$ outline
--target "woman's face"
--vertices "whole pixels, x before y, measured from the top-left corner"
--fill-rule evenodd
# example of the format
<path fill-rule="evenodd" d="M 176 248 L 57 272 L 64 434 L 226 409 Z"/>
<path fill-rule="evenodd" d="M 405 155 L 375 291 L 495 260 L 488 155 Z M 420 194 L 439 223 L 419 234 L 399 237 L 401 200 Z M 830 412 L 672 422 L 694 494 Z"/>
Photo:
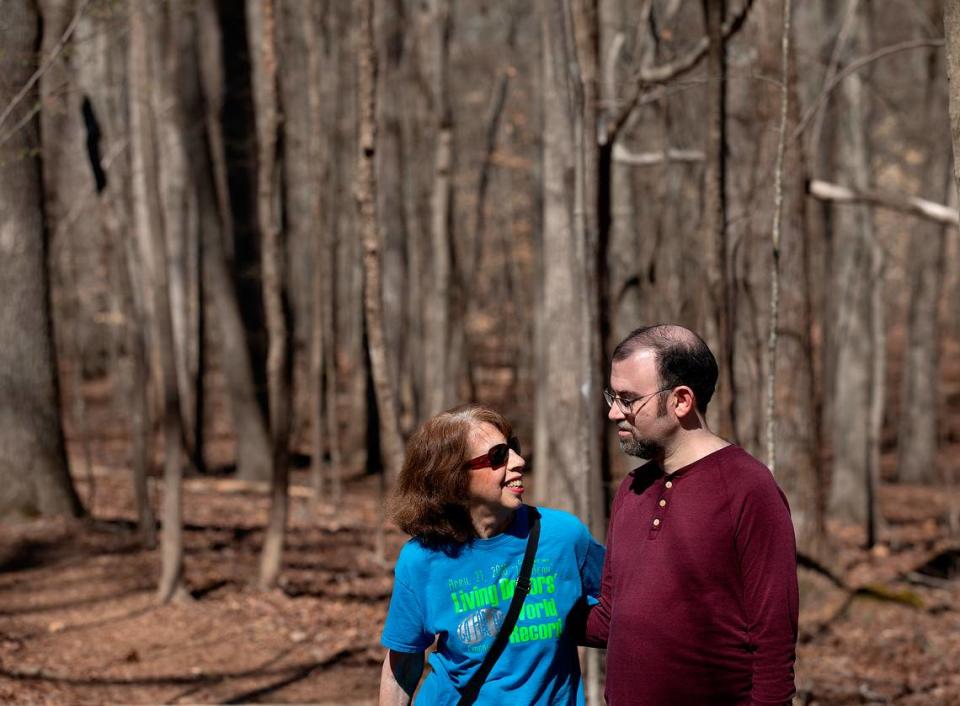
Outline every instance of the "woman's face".
<path fill-rule="evenodd" d="M 477 512 L 492 518 L 509 516 L 522 505 L 523 485 L 522 473 L 525 467 L 525 460 L 511 448 L 505 464 L 493 469 L 489 464 L 481 468 L 469 469 L 468 502 L 472 516 Z M 468 439 L 468 449 L 467 460 L 487 454 L 491 447 L 508 442 L 503 434 L 491 424 L 483 422 L 473 427 Z"/>

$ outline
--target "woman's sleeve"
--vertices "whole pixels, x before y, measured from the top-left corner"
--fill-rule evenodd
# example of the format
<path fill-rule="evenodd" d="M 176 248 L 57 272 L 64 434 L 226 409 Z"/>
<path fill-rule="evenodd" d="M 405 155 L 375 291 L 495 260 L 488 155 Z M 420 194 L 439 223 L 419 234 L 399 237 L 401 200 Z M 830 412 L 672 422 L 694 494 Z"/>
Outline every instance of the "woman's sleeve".
<path fill-rule="evenodd" d="M 423 652 L 434 642 L 434 635 L 428 632 L 425 624 L 426 616 L 420 595 L 407 583 L 408 563 L 402 551 L 396 567 L 394 586 L 387 616 L 381 637 L 381 644 L 391 650 L 409 653 Z"/>
<path fill-rule="evenodd" d="M 599 598 L 605 554 L 605 547 L 596 541 L 584 526 L 585 540 L 585 548 L 580 565 L 580 573 L 583 595 L 587 598 L 589 606 L 595 604 Z"/>

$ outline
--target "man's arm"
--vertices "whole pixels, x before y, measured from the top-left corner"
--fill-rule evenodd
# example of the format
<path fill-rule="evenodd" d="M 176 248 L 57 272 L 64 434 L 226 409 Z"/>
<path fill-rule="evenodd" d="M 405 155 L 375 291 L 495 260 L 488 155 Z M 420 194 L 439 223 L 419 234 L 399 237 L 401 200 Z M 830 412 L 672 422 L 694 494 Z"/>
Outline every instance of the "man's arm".
<path fill-rule="evenodd" d="M 753 659 L 752 703 L 760 706 L 788 704 L 795 692 L 794 671 L 798 625 L 798 594 L 795 537 L 786 498 L 771 477 L 768 482 L 756 484 L 745 496 L 738 525 L 737 542 L 744 587 L 744 597 L 751 642 L 756 649 Z"/>
<path fill-rule="evenodd" d="M 410 704 L 424 667 L 424 652 L 406 653 L 388 650 L 382 666 L 379 696 L 379 706 L 406 706 Z"/>

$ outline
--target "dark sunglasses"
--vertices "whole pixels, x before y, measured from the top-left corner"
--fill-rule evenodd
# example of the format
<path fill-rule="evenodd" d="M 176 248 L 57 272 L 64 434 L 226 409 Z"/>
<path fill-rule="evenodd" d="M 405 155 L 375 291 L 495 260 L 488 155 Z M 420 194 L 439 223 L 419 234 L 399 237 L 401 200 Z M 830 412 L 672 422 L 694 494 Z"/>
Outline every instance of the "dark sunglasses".
<path fill-rule="evenodd" d="M 502 443 L 492 446 L 487 453 L 472 459 L 466 462 L 467 466 L 472 469 L 478 469 L 488 467 L 495 469 L 499 468 L 505 465 L 509 457 L 509 452 L 511 449 L 520 455 L 521 451 L 520 443 L 517 437 L 510 437 L 506 443 Z"/>

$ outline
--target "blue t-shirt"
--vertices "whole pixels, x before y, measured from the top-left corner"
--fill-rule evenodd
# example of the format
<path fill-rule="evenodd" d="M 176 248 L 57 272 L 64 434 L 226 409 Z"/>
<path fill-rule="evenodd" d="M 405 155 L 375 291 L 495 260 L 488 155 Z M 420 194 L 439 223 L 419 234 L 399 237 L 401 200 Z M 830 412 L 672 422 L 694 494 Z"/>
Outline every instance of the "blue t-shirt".
<path fill-rule="evenodd" d="M 381 642 L 388 650 L 412 653 L 425 651 L 437 639 L 437 649 L 429 656 L 431 670 L 417 695 L 417 703 L 429 705 L 457 704 L 459 693 L 484 659 L 510 605 L 526 545 L 529 524 L 526 506 L 519 508 L 508 531 L 488 539 L 477 539 L 446 551 L 426 547 L 414 538 L 403 546 L 395 570 L 395 583 Z M 509 642 L 481 689 L 477 704 L 583 705 L 584 701 L 576 643 L 564 629 L 568 613 L 579 599 L 598 595 L 605 550 L 573 514 L 541 507 L 541 534 L 531 577 L 531 587 Z"/>

